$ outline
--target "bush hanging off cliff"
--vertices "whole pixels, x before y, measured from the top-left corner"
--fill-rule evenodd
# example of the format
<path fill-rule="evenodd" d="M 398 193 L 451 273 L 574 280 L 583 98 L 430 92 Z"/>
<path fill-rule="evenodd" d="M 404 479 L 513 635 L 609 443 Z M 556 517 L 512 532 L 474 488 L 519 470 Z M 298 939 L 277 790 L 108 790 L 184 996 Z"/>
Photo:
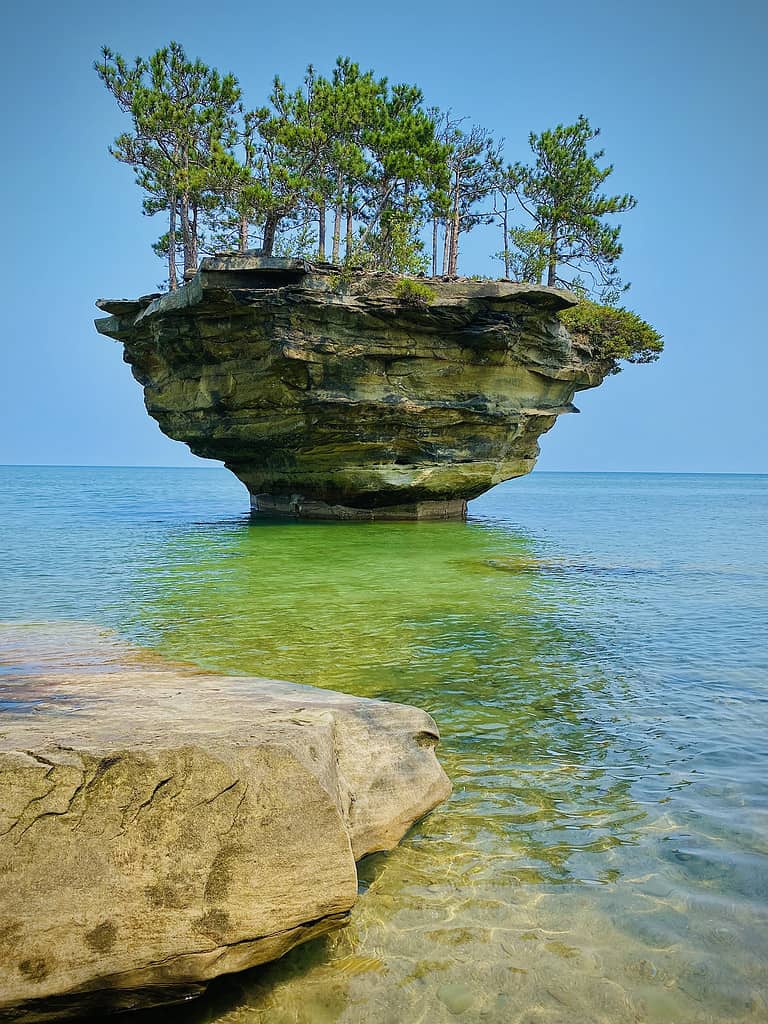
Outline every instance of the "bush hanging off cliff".
<path fill-rule="evenodd" d="M 612 361 L 613 365 L 609 372 L 616 373 L 620 371 L 620 361 L 635 363 L 648 363 L 657 360 L 664 347 L 661 334 L 637 314 L 622 307 L 602 305 L 587 299 L 582 299 L 577 306 L 558 313 L 561 321 L 571 334 L 585 336 L 593 346 L 595 357 Z"/>

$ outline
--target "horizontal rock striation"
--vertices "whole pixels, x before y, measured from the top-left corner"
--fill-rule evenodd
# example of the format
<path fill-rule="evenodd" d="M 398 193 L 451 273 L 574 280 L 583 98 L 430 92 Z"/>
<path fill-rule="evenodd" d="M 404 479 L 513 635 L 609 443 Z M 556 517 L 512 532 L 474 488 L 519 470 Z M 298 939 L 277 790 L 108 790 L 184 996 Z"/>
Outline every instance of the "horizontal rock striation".
<path fill-rule="evenodd" d="M 295 945 L 344 924 L 357 897 L 356 858 L 395 846 L 411 824 L 448 795 L 451 787 L 434 754 L 438 733 L 430 715 L 414 708 L 262 679 L 221 677 L 146 661 L 142 664 L 44 672 L 23 683 L 24 708 L 4 711 L 0 728 L 0 1020 L 36 1022 L 85 1013 L 95 1021 L 103 1012 L 157 1005 L 200 993 L 209 979 L 277 958 Z"/>
<path fill-rule="evenodd" d="M 222 460 L 248 488 L 255 510 L 324 518 L 454 518 L 464 515 L 467 501 L 501 481 L 529 473 L 539 452 L 538 440 L 572 404 L 575 391 L 599 385 L 610 366 L 595 355 L 584 338 L 572 338 L 555 314 L 578 301 L 570 292 L 507 282 L 432 279 L 426 282 L 433 299 L 424 303 L 406 294 L 398 277 L 385 274 L 341 274 L 329 265 L 243 255 L 205 259 L 197 276 L 177 292 L 133 300 L 101 300 L 97 305 L 112 316 L 95 321 L 98 331 L 123 343 L 125 359 L 144 388 L 146 408 L 168 436 L 186 442 L 196 455 Z"/>

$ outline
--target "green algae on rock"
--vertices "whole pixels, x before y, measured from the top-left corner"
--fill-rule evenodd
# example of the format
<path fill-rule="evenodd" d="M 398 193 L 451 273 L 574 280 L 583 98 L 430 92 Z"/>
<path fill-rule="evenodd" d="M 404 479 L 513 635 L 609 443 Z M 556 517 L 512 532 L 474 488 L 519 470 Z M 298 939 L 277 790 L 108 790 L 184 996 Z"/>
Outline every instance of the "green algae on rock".
<path fill-rule="evenodd" d="M 130 300 L 101 300 L 96 304 L 111 316 L 96 320 L 97 331 L 124 344 L 124 357 L 144 389 L 146 408 L 168 436 L 185 442 L 199 456 L 221 460 L 248 488 L 254 510 L 319 518 L 462 518 L 468 502 L 499 482 L 531 472 L 539 451 L 538 439 L 562 413 L 577 411 L 571 402 L 576 391 L 598 386 L 613 366 L 585 336 L 572 337 L 556 315 L 579 301 L 569 291 L 502 281 L 430 279 L 430 303 L 406 300 L 396 275 L 344 272 L 330 265 L 288 259 L 267 259 L 246 254 L 206 258 L 194 279 L 176 292 Z"/>

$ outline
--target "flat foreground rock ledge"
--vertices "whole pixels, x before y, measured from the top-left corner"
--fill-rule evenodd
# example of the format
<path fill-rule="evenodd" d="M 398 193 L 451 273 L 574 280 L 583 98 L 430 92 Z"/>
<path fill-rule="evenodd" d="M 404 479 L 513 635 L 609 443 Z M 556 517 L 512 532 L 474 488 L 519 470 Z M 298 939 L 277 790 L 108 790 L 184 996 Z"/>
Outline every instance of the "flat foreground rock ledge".
<path fill-rule="evenodd" d="M 438 733 L 431 716 L 415 708 L 263 679 L 222 677 L 151 664 L 143 668 L 56 672 L 25 682 L 25 700 L 42 699 L 37 711 L 5 712 L 0 729 L 0 1020 L 45 1021 L 81 1013 L 98 1020 L 103 1012 L 164 1004 L 200 993 L 209 979 L 278 958 L 292 947 L 344 923 L 357 897 L 356 860 L 370 852 L 391 849 L 415 821 L 449 795 L 450 785 L 434 754 Z"/>
<path fill-rule="evenodd" d="M 539 452 L 538 437 L 552 427 L 560 413 L 576 411 L 572 403 L 575 392 L 599 385 L 608 369 L 584 340 L 571 337 L 556 314 L 578 301 L 569 291 L 503 281 L 429 279 L 417 284 L 390 274 L 344 273 L 329 265 L 245 255 L 205 258 L 196 277 L 176 292 L 130 300 L 100 300 L 97 305 L 112 316 L 96 320 L 97 331 L 124 344 L 124 357 L 144 389 L 146 408 L 169 437 L 186 442 L 196 455 L 222 461 L 248 488 L 255 511 L 319 518 L 360 519 L 461 518 L 467 502 L 501 481 L 529 473 Z"/>

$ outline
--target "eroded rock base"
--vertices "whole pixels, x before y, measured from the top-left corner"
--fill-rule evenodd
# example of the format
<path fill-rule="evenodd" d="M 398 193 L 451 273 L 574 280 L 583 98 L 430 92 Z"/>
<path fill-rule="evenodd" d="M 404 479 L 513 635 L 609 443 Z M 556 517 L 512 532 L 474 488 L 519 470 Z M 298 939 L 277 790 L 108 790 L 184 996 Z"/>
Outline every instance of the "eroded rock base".
<path fill-rule="evenodd" d="M 251 494 L 251 510 L 255 513 L 279 516 L 291 516 L 304 519 L 362 521 L 465 520 L 467 513 L 467 502 L 462 499 L 435 501 L 424 501 L 416 503 L 372 508 L 358 508 L 337 504 L 332 504 L 298 495 Z"/>

